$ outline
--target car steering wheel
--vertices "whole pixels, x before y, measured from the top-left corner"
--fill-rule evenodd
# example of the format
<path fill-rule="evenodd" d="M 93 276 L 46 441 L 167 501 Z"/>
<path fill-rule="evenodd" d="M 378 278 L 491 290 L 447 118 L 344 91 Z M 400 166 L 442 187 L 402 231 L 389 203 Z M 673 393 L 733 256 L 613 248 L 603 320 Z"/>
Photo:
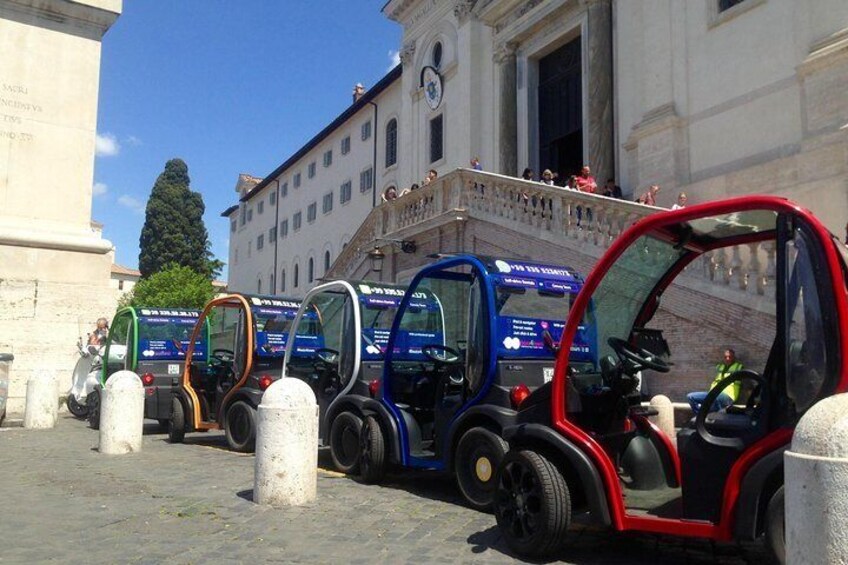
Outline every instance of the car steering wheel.
<path fill-rule="evenodd" d="M 460 353 L 456 350 L 447 346 L 439 344 L 432 344 L 422 347 L 422 353 L 429 359 L 437 363 L 447 365 L 452 365 L 460 363 L 461 359 Z"/>
<path fill-rule="evenodd" d="M 665 373 L 670 372 L 670 365 L 660 357 L 645 349 L 632 346 L 625 340 L 617 337 L 609 337 L 607 341 L 618 356 L 634 372 L 644 369 L 650 369 L 658 372 Z"/>
<path fill-rule="evenodd" d="M 340 354 L 339 351 L 328 348 L 319 348 L 315 350 L 315 355 L 319 361 L 325 364 L 330 366 L 334 366 L 337 362 Z"/>
<path fill-rule="evenodd" d="M 760 399 L 759 406 L 766 405 L 768 398 L 768 387 L 764 377 L 751 370 L 744 369 L 735 372 L 719 381 L 711 388 L 703 402 L 696 416 L 695 427 L 698 434 L 707 443 L 718 446 L 742 449 L 745 445 L 744 439 L 737 437 L 721 437 L 711 434 L 706 427 L 706 419 L 712 406 L 727 386 L 735 382 L 750 379 L 757 383 L 756 391 L 759 391 Z M 750 429 L 754 429 L 760 426 L 760 422 L 752 418 Z M 754 409 L 754 404 L 750 401 L 754 394 L 753 392 L 746 405 L 746 412 L 749 408 Z"/>
<path fill-rule="evenodd" d="M 231 363 L 235 359 L 235 355 L 232 350 L 224 349 L 214 349 L 211 354 L 212 357 L 216 359 L 222 363 Z"/>

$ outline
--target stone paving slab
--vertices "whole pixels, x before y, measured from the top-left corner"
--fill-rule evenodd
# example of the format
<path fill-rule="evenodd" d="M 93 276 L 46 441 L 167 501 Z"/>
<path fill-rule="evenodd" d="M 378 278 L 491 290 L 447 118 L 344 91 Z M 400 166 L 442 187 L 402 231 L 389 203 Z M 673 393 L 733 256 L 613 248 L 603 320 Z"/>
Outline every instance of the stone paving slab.
<path fill-rule="evenodd" d="M 251 501 L 254 457 L 226 451 L 223 434 L 188 434 L 185 445 L 170 445 L 155 424 L 146 425 L 142 452 L 116 457 L 97 453 L 98 433 L 68 415 L 62 415 L 55 430 L 39 431 L 0 427 L 0 563 L 68 562 L 189 564 L 226 562 L 333 563 L 516 563 L 498 532 L 492 516 L 464 507 L 451 479 L 431 473 L 393 474 L 381 485 L 365 485 L 331 471 L 328 454 L 321 451 L 317 501 L 303 507 L 279 509 L 258 506 Z M 578 564 L 724 564 L 765 563 L 765 554 L 759 545 L 713 544 L 709 542 L 575 528 L 570 546 L 561 555 L 562 562 Z"/>

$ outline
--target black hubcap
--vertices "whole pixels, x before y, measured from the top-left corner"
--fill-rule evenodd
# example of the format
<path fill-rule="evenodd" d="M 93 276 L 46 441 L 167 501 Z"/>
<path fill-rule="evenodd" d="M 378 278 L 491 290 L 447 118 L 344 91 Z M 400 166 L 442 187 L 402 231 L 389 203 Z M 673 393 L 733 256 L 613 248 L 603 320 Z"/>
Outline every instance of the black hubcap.
<path fill-rule="evenodd" d="M 237 442 L 241 442 L 245 440 L 249 432 L 250 425 L 247 415 L 243 409 L 238 409 L 232 416 L 231 429 L 231 433 L 233 437 Z"/>
<path fill-rule="evenodd" d="M 340 436 L 338 440 L 339 454 L 345 464 L 351 463 L 356 457 L 359 445 L 359 438 L 356 429 L 350 425 L 345 425 L 338 436 Z"/>
<path fill-rule="evenodd" d="M 515 538 L 521 539 L 531 537 L 537 530 L 541 511 L 542 495 L 539 483 L 532 471 L 518 462 L 511 462 L 504 467 L 498 487 L 497 498 L 497 510 L 508 532 Z"/>

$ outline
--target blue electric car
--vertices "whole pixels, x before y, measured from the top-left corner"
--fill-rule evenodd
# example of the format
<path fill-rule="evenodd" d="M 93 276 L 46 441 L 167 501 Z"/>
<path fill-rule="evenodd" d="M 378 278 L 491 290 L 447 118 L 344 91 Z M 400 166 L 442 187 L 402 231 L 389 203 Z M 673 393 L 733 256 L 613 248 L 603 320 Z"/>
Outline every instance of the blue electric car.
<path fill-rule="evenodd" d="M 514 422 L 517 409 L 531 392 L 551 380 L 558 342 L 564 328 L 562 321 L 584 280 L 568 267 L 495 259 L 470 255 L 447 256 L 420 271 L 413 279 L 398 308 L 386 349 L 382 385 L 360 409 L 363 423 L 359 439 L 359 470 L 364 481 L 379 481 L 389 462 L 405 468 L 445 470 L 454 473 L 460 490 L 471 506 L 483 510 L 490 508 L 494 492 L 494 472 L 507 449 L 500 431 Z M 593 324 L 583 324 L 568 356 L 575 371 L 597 371 L 597 339 Z"/>

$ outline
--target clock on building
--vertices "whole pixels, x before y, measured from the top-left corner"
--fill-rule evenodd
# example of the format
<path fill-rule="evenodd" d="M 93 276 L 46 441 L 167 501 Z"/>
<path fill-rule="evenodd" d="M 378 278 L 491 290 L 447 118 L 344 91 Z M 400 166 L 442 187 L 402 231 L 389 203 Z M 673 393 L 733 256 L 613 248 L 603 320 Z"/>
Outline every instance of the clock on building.
<path fill-rule="evenodd" d="M 430 66 L 427 66 L 422 69 L 421 78 L 421 86 L 424 90 L 424 97 L 431 110 L 436 110 L 439 106 L 442 100 L 443 94 L 443 85 L 441 76 L 436 69 Z"/>

